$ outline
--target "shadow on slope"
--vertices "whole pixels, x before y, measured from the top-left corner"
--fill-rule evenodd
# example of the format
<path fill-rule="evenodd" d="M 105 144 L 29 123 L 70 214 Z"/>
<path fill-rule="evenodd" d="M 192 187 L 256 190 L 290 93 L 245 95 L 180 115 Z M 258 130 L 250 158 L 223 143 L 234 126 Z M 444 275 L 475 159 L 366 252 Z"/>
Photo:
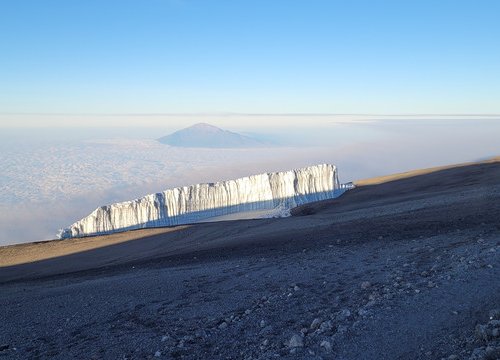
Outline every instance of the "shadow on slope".
<path fill-rule="evenodd" d="M 406 200 L 426 197 L 436 192 L 452 192 L 464 187 L 481 185 L 486 186 L 500 184 L 500 157 L 496 157 L 489 160 L 475 163 L 462 164 L 424 169 L 358 181 L 355 182 L 356 188 L 340 198 L 321 201 L 296 207 L 291 212 L 292 216 L 306 216 L 326 211 L 331 212 L 338 212 L 351 210 L 364 206 L 377 206 L 383 204 L 389 204 Z"/>
<path fill-rule="evenodd" d="M 249 202 L 236 205 L 225 206 L 203 210 L 191 211 L 177 215 L 169 215 L 166 207 L 159 211 L 161 218 L 124 227 L 119 227 L 112 230 L 94 232 L 87 235 L 78 235 L 72 237 L 77 237 L 106 235 L 118 232 L 124 232 L 132 230 L 151 228 L 156 228 L 170 226 L 176 226 L 199 223 L 217 221 L 217 218 L 232 215 L 234 216 L 234 220 L 238 220 L 238 214 L 241 214 L 242 220 L 248 213 L 262 211 L 272 211 L 281 207 L 288 208 L 301 204 L 337 197 L 344 193 L 344 189 L 332 190 L 279 198 L 268 200 Z M 71 238 L 67 227 L 62 234 L 62 238 Z M 86 217 L 92 217 L 92 214 Z"/>
<path fill-rule="evenodd" d="M 102 272 L 109 274 L 111 268 L 118 270 L 131 269 L 133 264 L 148 266 L 158 262 L 164 263 L 187 264 L 207 260 L 214 260 L 243 255 L 257 258 L 261 256 L 280 255 L 289 251 L 302 251 L 305 247 L 309 248 L 331 244 L 334 238 L 346 244 L 376 239 L 379 235 L 389 238 L 395 234 L 399 235 L 393 241 L 420 235 L 431 236 L 437 233 L 455 230 L 459 226 L 474 226 L 486 221 L 500 229 L 500 214 L 497 198 L 482 197 L 471 203 L 459 203 L 453 208 L 439 208 L 432 213 L 422 209 L 411 214 L 407 212 L 393 216 L 380 216 L 375 210 L 365 217 L 354 221 L 336 222 L 335 215 L 357 209 L 365 209 L 381 204 L 399 203 L 425 197 L 431 198 L 438 194 L 453 194 L 459 197 L 461 192 L 479 187 L 496 187 L 500 178 L 500 162 L 494 161 L 459 166 L 452 168 L 431 170 L 427 173 L 413 176 L 409 173 L 406 177 L 379 184 L 359 186 L 337 199 L 324 201 L 297 208 L 293 213 L 304 216 L 304 209 L 310 209 L 307 213 L 319 215 L 276 219 L 247 220 L 201 224 L 170 228 L 140 230 L 112 235 L 8 246 L 0 249 L 0 279 L 0 283 L 41 278 L 80 272 L 84 274 Z M 26 249 L 31 246 L 31 254 L 25 256 Z M 66 253 L 57 250 L 67 246 Z"/>

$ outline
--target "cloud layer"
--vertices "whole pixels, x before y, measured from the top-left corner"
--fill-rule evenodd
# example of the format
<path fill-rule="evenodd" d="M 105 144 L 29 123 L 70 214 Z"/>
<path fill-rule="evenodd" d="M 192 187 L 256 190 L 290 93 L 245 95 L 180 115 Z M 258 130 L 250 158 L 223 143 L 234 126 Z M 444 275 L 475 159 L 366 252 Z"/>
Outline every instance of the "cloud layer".
<path fill-rule="evenodd" d="M 54 238 L 57 229 L 66 226 L 87 215 L 98 206 L 131 199 L 172 187 L 231 179 L 258 173 L 291 169 L 321 163 L 332 163 L 338 166 L 340 180 L 344 182 L 418 168 L 476 160 L 500 154 L 498 139 L 500 124 L 494 120 L 457 123 L 452 121 L 429 121 L 405 122 L 390 121 L 340 124 L 319 129 L 307 128 L 284 131 L 273 135 L 289 146 L 264 149 L 198 149 L 170 147 L 149 139 L 101 139 L 65 141 L 46 140 L 34 141 L 25 136 L 2 142 L 0 164 L 0 245 Z"/>

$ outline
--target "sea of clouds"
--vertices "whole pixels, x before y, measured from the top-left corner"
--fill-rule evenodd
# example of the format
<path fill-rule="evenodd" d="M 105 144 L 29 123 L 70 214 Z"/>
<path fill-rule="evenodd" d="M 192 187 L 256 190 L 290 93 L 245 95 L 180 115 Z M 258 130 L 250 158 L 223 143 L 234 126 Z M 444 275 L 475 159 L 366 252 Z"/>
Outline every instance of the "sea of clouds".
<path fill-rule="evenodd" d="M 322 163 L 331 163 L 338 166 L 340 181 L 344 182 L 418 168 L 483 159 L 500 154 L 500 122 L 494 119 L 461 121 L 446 120 L 404 121 L 391 120 L 333 124 L 319 128 L 294 128 L 278 127 L 258 130 L 254 135 L 274 139 L 279 146 L 254 149 L 218 149 L 176 148 L 161 144 L 154 139 L 164 134 L 155 129 L 114 133 L 113 129 L 80 132 L 78 129 L 19 129 L 3 132 L 0 137 L 0 245 L 53 239 L 58 229 L 66 226 L 87 215 L 98 206 L 136 198 L 172 187 L 230 179 L 263 172 L 280 171 Z"/>

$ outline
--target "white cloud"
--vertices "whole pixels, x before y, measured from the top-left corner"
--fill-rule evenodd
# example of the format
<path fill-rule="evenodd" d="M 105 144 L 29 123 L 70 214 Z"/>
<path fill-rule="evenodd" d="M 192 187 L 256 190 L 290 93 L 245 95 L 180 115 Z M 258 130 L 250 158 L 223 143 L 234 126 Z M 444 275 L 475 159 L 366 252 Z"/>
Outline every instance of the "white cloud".
<path fill-rule="evenodd" d="M 303 141 L 301 146 L 266 149 L 202 149 L 175 148 L 160 144 L 152 140 L 124 139 L 57 141 L 48 137 L 42 141 L 35 141 L 40 132 L 23 133 L 13 140 L 4 135 L 0 141 L 0 241 L 0 245 L 53 238 L 58 228 L 66 226 L 87 215 L 98 206 L 139 197 L 171 187 L 223 180 L 264 172 L 284 170 L 321 163 L 332 163 L 338 166 L 340 180 L 345 182 L 353 180 L 431 166 L 475 160 L 500 154 L 498 139 L 500 123 L 493 120 L 461 123 L 448 122 L 406 123 L 402 125 L 394 122 L 345 124 L 321 129 L 310 128 L 297 131 L 282 127 L 280 134 L 284 140 Z M 64 131 L 54 135 L 60 136 Z"/>

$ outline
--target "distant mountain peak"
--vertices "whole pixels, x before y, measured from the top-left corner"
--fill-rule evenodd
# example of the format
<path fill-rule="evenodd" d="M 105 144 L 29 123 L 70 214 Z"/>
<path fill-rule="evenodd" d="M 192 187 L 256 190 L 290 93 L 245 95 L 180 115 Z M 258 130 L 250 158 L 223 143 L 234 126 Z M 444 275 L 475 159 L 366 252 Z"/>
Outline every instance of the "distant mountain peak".
<path fill-rule="evenodd" d="M 207 123 L 201 122 L 199 123 L 197 123 L 187 128 L 205 129 L 212 129 L 223 130 L 213 125 Z"/>
<path fill-rule="evenodd" d="M 269 143 L 247 136 L 226 130 L 207 123 L 198 123 L 189 127 L 182 129 L 171 134 L 158 139 L 159 142 L 173 146 L 182 147 L 220 148 L 248 148 L 269 146 Z"/>

